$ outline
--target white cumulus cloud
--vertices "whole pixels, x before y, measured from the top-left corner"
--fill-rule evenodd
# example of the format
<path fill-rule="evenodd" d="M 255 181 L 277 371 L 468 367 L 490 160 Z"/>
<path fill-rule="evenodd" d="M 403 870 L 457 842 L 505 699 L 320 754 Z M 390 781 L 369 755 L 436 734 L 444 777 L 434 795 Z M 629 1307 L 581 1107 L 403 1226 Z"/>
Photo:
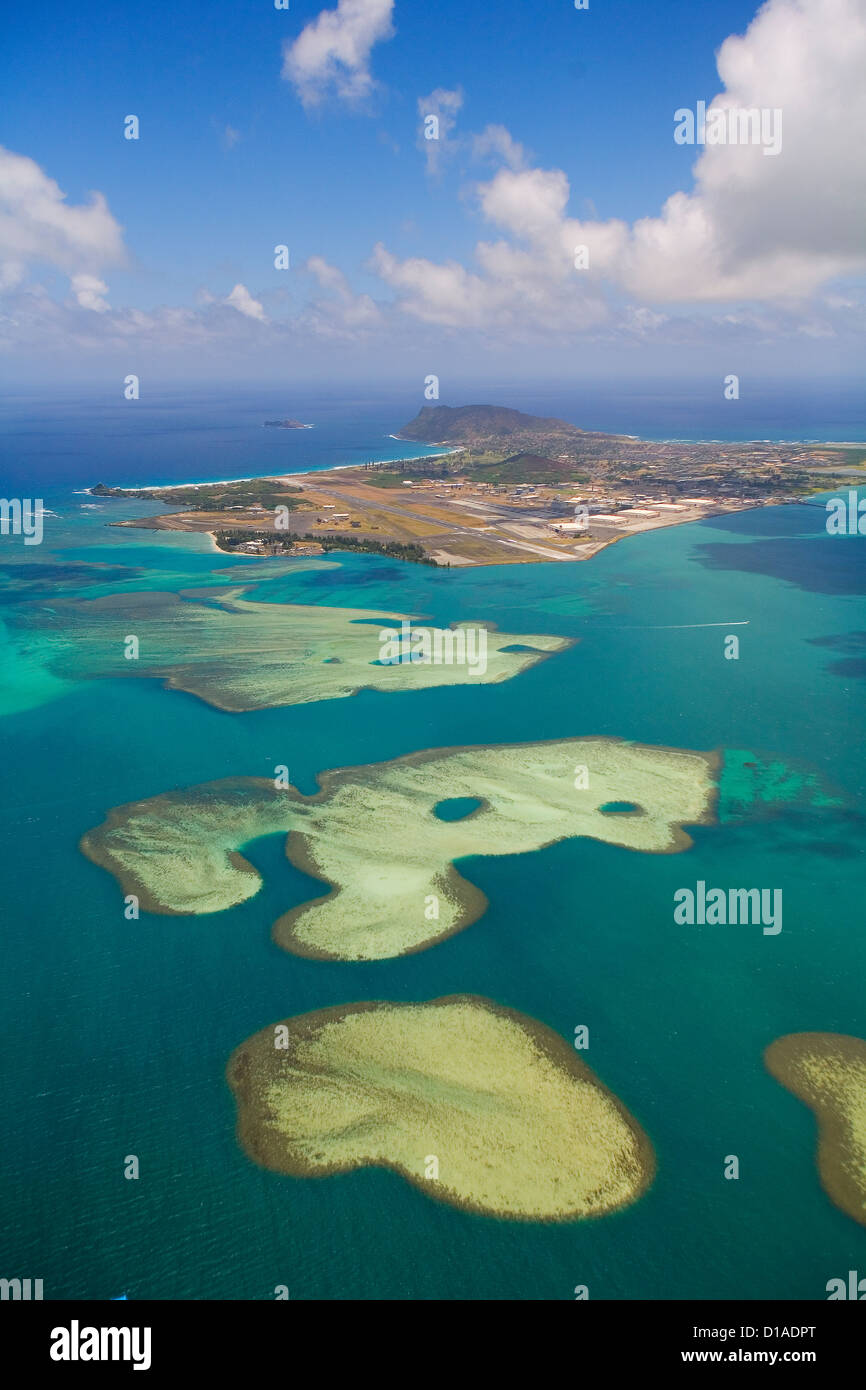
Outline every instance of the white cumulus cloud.
<path fill-rule="evenodd" d="M 224 302 L 246 317 L 262 322 L 268 321 L 262 303 L 253 298 L 249 291 L 242 283 L 237 283 Z"/>
<path fill-rule="evenodd" d="M 304 106 L 316 106 L 332 91 L 342 100 L 357 101 L 368 95 L 374 85 L 369 65 L 371 50 L 375 44 L 393 36 L 392 16 L 394 0 L 339 0 L 336 10 L 326 10 L 304 28 L 296 40 L 284 43 L 282 76 L 293 83 Z"/>
<path fill-rule="evenodd" d="M 866 129 L 866 8 L 862 0 L 772 0 L 760 10 L 744 36 L 729 36 L 718 51 L 717 66 L 724 88 L 710 108 L 781 112 L 781 152 L 768 158 L 759 145 L 707 145 L 695 165 L 695 191 L 669 197 L 659 218 L 644 218 L 633 225 L 622 269 L 623 282 L 647 299 L 709 300 L 742 297 L 765 299 L 809 295 L 829 278 L 865 268 L 866 153 L 861 133 Z"/>
<path fill-rule="evenodd" d="M 859 135 L 866 127 L 866 7 L 861 0 L 768 0 L 743 36 L 728 37 L 718 52 L 718 69 L 725 89 L 708 107 L 782 111 L 782 149 L 770 158 L 759 144 L 706 145 L 695 162 L 693 191 L 673 193 L 659 215 L 634 222 L 585 220 L 567 216 L 571 189 L 563 170 L 526 168 L 524 153 L 503 127 L 490 127 L 475 143 L 477 153 L 497 154 L 509 165 L 477 189 L 482 215 L 505 235 L 499 240 L 476 245 L 473 270 L 457 262 L 439 264 L 420 258 L 399 260 L 380 244 L 372 261 L 381 278 L 398 291 L 400 307 L 422 320 L 450 327 L 506 328 L 510 324 L 568 330 L 601 322 L 605 316 L 604 286 L 649 304 L 806 300 L 831 278 L 866 270 L 863 211 L 866 206 L 866 147 Z M 586 267 L 576 269 L 576 248 L 586 247 Z M 672 123 L 658 138 L 674 139 Z"/>
<path fill-rule="evenodd" d="M 89 204 L 70 204 L 57 183 L 46 174 L 34 160 L 0 147 L 0 289 L 9 290 L 25 282 L 29 266 L 46 266 L 69 275 L 78 303 L 101 312 L 108 306 L 102 296 L 107 290 L 98 273 L 104 266 L 124 264 L 126 258 L 121 230 L 101 193 L 93 192 Z"/>
<path fill-rule="evenodd" d="M 108 311 L 110 306 L 103 296 L 108 293 L 108 288 L 104 281 L 95 276 L 87 274 L 72 275 L 70 285 L 78 303 L 81 307 L 102 313 Z"/>

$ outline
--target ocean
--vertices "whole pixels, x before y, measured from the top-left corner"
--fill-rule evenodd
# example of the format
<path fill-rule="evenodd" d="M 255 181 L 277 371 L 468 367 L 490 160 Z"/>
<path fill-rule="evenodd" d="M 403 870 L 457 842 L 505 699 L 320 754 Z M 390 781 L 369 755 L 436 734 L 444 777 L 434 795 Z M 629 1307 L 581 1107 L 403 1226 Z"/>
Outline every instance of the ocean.
<path fill-rule="evenodd" d="M 0 480 L 4 486 L 86 486 L 99 481 L 121 487 L 248 477 L 420 455 L 439 451 L 390 439 L 423 405 L 489 403 L 564 419 L 585 429 L 637 435 L 646 439 L 793 440 L 858 441 L 864 437 L 862 382 L 805 386 L 742 383 L 740 400 L 725 401 L 721 382 L 716 379 L 678 387 L 630 382 L 516 386 L 505 382 L 463 383 L 449 391 L 443 380 L 440 400 L 426 401 L 422 383 L 398 391 L 372 384 L 339 393 L 325 389 L 270 387 L 224 390 L 142 384 L 139 400 L 125 401 L 121 381 L 113 389 L 7 394 L 0 399 Z M 311 431 L 264 429 L 263 421 L 290 417 L 315 426 Z"/>
<path fill-rule="evenodd" d="M 636 535 L 585 562 L 444 571 L 349 553 L 323 569 L 217 555 L 204 537 L 109 529 L 108 520 L 159 510 L 158 504 L 94 502 L 82 490 L 95 481 L 121 485 L 242 477 L 408 453 L 389 437 L 424 401 L 347 398 L 337 403 L 267 391 L 233 400 L 95 406 L 92 402 L 7 402 L 2 416 L 3 494 L 22 481 L 50 510 L 41 547 L 3 537 L 0 558 L 3 690 L 0 896 L 4 920 L 0 1005 L 7 1121 L 0 1159 L 4 1276 L 43 1278 L 46 1298 L 270 1299 L 285 1284 L 292 1299 L 571 1299 L 582 1284 L 593 1298 L 824 1299 L 827 1280 L 866 1267 L 866 1231 L 832 1205 L 817 1182 L 813 1115 L 765 1071 L 762 1050 L 784 1032 L 835 1031 L 866 1037 L 863 828 L 866 541 L 828 535 L 820 499 Z M 430 747 L 566 738 L 585 734 L 722 753 L 731 772 L 715 824 L 695 827 L 685 854 L 645 855 L 580 838 L 533 853 L 459 863 L 491 903 L 481 920 L 426 952 L 365 964 L 302 960 L 270 942 L 270 922 L 320 888 L 286 861 L 279 836 L 244 851 L 265 876 L 262 892 L 240 907 L 208 917 L 125 916 L 117 883 L 78 852 L 78 839 L 120 803 L 229 775 L 267 776 L 281 763 L 304 793 L 326 768 L 377 762 Z M 656 1147 L 658 1177 L 636 1205 L 590 1221 L 552 1225 L 493 1220 L 436 1203 L 384 1169 L 302 1181 L 257 1169 L 237 1146 L 225 1065 L 234 1047 L 269 1022 L 351 1000 L 426 1000 L 453 993 L 480 993 L 572 1037 L 578 1024 L 590 1029 L 585 1061 L 636 1117 Z M 401 610 L 440 624 L 481 619 L 509 631 L 572 636 L 576 644 L 506 683 L 347 698 L 246 714 L 225 714 L 156 680 L 93 679 L 87 668 L 52 670 L 45 625 L 59 596 L 85 603 L 106 594 L 223 586 L 238 577 L 255 600 Z M 673 893 L 696 884 L 783 889 L 784 929 L 674 924 Z M 737 437 L 866 438 L 850 404 L 784 421 Z M 782 765 L 802 794 L 751 800 L 733 775 L 743 760 Z M 559 415 L 568 399 L 528 391 L 519 408 Z M 316 422 L 314 431 L 262 430 L 273 411 Z M 652 433 L 649 404 L 629 415 L 633 433 Z M 739 660 L 724 659 L 724 635 L 737 623 Z M 702 415 L 704 437 L 719 437 L 721 411 Z M 724 1179 L 727 1156 L 739 1157 L 740 1178 Z M 125 1159 L 135 1154 L 141 1177 L 124 1179 Z M 683 408 L 681 436 L 699 428 Z M 670 402 L 654 416 L 661 437 Z"/>

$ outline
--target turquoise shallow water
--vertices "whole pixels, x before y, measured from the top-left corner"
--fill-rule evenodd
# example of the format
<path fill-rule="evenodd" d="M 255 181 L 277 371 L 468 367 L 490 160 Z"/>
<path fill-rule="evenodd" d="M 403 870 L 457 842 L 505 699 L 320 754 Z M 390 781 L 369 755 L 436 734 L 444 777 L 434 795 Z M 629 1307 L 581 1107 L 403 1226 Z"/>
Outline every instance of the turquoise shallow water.
<path fill-rule="evenodd" d="M 783 1032 L 824 1029 L 866 1036 L 863 912 L 863 684 L 855 655 L 865 627 L 866 541 L 827 537 L 820 503 L 758 512 L 634 537 L 582 565 L 531 565 L 449 573 L 356 555 L 321 570 L 216 556 L 201 539 L 108 531 L 105 516 L 64 491 L 46 503 L 60 514 L 44 547 L 3 549 L 7 564 L 63 566 L 41 585 L 8 570 L 0 615 L 7 621 L 2 817 L 8 852 L 0 865 L 4 963 L 0 983 L 6 1128 L 0 1154 L 4 1274 L 44 1278 L 47 1297 L 270 1298 L 281 1283 L 298 1299 L 569 1299 L 579 1283 L 595 1298 L 824 1298 L 827 1279 L 866 1265 L 866 1231 L 830 1205 L 816 1181 L 813 1116 L 763 1070 L 762 1049 Z M 125 920 L 116 883 L 77 852 L 77 841 L 114 804 L 230 774 L 268 775 L 283 762 L 302 791 L 313 791 L 321 769 L 384 760 L 430 746 L 520 741 L 595 734 L 688 748 L 746 750 L 816 777 L 832 804 L 755 807 L 694 830 L 694 848 L 682 855 L 647 856 L 580 839 L 530 855 L 463 862 L 460 869 L 488 895 L 491 907 L 478 923 L 427 951 L 392 962 L 335 965 L 291 957 L 269 942 L 272 919 L 310 894 L 311 882 L 285 861 L 279 836 L 257 842 L 248 853 L 266 877 L 263 892 L 240 908 L 210 917 Z M 595 1221 L 557 1226 L 510 1224 L 460 1212 L 429 1200 L 393 1174 L 371 1170 L 310 1182 L 259 1171 L 238 1150 L 224 1066 L 233 1047 L 269 1022 L 311 1009 L 359 999 L 423 1000 L 458 991 L 486 995 L 572 1036 L 578 1023 L 590 1028 L 589 1064 L 646 1128 L 658 1152 L 658 1178 L 638 1205 Z M 68 680 L 47 673 L 32 621 L 56 597 L 223 584 L 237 570 L 260 600 L 399 609 L 445 623 L 483 618 L 513 632 L 555 632 L 581 639 L 575 646 L 505 684 L 391 695 L 365 692 L 351 699 L 231 716 L 150 680 Z M 777 937 L 755 927 L 675 926 L 672 893 L 703 878 L 710 885 L 782 888 L 785 926 Z M 722 657 L 727 632 L 740 635 L 739 661 Z M 139 1155 L 141 1179 L 123 1179 L 125 1155 Z M 740 1180 L 723 1179 L 727 1154 L 740 1156 Z"/>

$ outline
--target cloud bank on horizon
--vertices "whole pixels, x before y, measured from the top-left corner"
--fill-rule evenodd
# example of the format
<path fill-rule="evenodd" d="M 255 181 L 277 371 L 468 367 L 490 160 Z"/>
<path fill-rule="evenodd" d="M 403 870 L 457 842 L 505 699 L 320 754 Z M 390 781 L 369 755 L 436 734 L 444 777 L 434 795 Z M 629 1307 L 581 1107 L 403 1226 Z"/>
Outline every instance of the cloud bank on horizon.
<path fill-rule="evenodd" d="M 705 143 L 693 165 L 693 189 L 670 193 L 658 216 L 588 221 L 568 213 L 575 194 L 563 169 L 535 165 L 515 134 L 500 124 L 454 137 L 465 98 L 461 87 L 441 87 L 415 100 L 420 127 L 416 142 L 434 179 L 453 151 L 496 165 L 493 175 L 463 191 L 459 204 L 491 229 L 466 260 L 397 255 L 382 238 L 368 249 L 367 271 L 381 287 L 381 296 L 355 291 L 346 272 L 320 255 L 309 256 L 301 272 L 308 296 L 285 313 L 286 297 L 237 281 L 228 294 L 202 290 L 197 303 L 147 310 L 111 307 L 106 275 L 133 259 L 105 195 L 94 191 L 88 203 L 70 203 L 55 180 L 31 158 L 0 148 L 0 346 L 98 349 L 135 339 L 166 349 L 238 346 L 240 350 L 304 340 L 365 345 L 422 332 L 474 334 L 482 341 L 661 339 L 667 334 L 696 339 L 709 323 L 724 331 L 832 337 L 838 323 L 861 322 L 858 296 L 834 285 L 866 271 L 866 159 L 861 135 L 866 129 L 866 10 L 860 0 L 768 0 L 742 35 L 728 36 L 716 55 L 722 90 L 708 105 L 708 130 L 714 112 L 775 111 L 780 114 L 780 147 L 770 159 L 761 144 Z M 364 119 L 364 103 L 378 87 L 370 65 L 375 47 L 395 37 L 394 0 L 339 0 L 283 44 L 283 74 L 305 109 L 326 120 L 333 105 Z M 69 291 L 58 301 L 36 277 L 46 269 L 66 277 Z M 424 139 L 424 120 L 435 115 L 439 139 Z"/>

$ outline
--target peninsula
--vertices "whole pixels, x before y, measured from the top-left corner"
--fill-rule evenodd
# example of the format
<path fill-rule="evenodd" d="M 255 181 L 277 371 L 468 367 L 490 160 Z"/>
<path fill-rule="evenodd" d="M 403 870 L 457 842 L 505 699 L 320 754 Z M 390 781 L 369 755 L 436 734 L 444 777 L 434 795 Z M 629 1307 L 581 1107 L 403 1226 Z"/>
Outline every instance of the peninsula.
<path fill-rule="evenodd" d="M 313 554 L 332 549 L 366 550 L 444 566 L 584 560 L 629 535 L 759 506 L 796 502 L 813 493 L 850 487 L 865 479 L 866 447 L 853 445 L 757 442 L 645 441 L 629 436 L 587 431 L 567 422 L 491 405 L 453 406 L 426 406 L 394 437 L 417 443 L 442 444 L 447 452 L 410 459 L 368 462 L 338 469 L 232 483 L 149 489 L 91 488 L 95 496 L 160 500 L 180 509 L 176 512 L 114 523 L 138 527 L 210 532 L 221 550 L 258 555 Z"/>

